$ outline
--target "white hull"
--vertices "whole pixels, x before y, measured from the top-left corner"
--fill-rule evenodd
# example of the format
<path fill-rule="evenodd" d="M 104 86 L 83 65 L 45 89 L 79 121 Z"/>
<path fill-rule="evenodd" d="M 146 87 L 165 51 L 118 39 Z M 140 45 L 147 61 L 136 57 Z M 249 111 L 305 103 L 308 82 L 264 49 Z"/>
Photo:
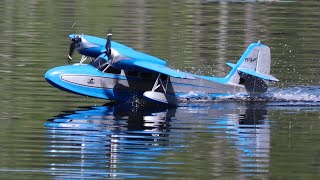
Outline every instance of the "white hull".
<path fill-rule="evenodd" d="M 159 92 L 149 91 L 147 91 L 143 93 L 143 96 L 148 99 L 158 102 L 159 102 L 170 105 L 175 105 L 177 104 L 177 100 L 175 96 L 170 95 Z"/>

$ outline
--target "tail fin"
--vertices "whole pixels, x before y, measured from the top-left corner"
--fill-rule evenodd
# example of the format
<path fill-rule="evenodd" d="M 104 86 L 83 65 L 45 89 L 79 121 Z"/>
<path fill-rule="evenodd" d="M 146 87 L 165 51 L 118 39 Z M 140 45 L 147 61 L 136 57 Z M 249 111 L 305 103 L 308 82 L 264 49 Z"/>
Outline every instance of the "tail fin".
<path fill-rule="evenodd" d="M 267 83 L 263 80 L 270 81 L 279 81 L 278 79 L 270 75 L 270 49 L 269 47 L 258 42 L 259 43 L 254 43 L 250 45 L 236 64 L 231 63 L 227 63 L 232 69 L 227 78 L 229 84 L 242 84 L 246 87 L 247 91 L 251 93 L 258 92 L 265 92 L 267 89 Z"/>

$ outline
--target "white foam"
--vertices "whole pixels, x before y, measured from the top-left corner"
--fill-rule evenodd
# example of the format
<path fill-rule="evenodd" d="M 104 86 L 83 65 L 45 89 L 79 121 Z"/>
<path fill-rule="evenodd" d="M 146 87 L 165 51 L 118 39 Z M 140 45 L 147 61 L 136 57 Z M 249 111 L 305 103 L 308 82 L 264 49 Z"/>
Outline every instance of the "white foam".
<path fill-rule="evenodd" d="M 306 102 L 320 102 L 320 87 L 314 87 L 316 86 L 310 87 L 305 86 L 307 87 L 301 86 L 303 87 L 299 87 L 279 88 L 271 88 L 266 94 L 266 98 L 270 99 L 274 101 L 293 101 L 297 102 L 301 101 Z"/>
<path fill-rule="evenodd" d="M 280 102 L 311 102 L 315 103 L 320 104 L 320 87 L 316 86 L 300 86 L 300 87 L 278 88 L 270 88 L 266 93 L 256 97 L 247 97 L 240 94 L 237 94 L 228 96 L 224 96 L 217 98 L 214 99 L 210 97 L 210 95 L 203 92 L 196 92 L 192 91 L 185 95 L 180 97 L 179 101 L 182 102 L 201 102 L 224 101 L 257 101 Z"/>

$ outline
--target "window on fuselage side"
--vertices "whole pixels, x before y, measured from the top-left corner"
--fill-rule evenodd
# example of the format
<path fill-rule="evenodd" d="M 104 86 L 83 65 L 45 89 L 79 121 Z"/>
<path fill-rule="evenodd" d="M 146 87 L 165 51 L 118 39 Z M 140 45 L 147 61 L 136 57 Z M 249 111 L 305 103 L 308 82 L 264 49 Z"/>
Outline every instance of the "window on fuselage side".
<path fill-rule="evenodd" d="M 111 66 L 109 66 L 104 72 L 106 73 L 119 74 L 121 73 L 121 69 L 114 68 Z"/>
<path fill-rule="evenodd" d="M 146 73 L 142 72 L 141 74 L 140 72 L 140 77 L 143 78 L 148 79 L 152 79 L 153 75 L 152 73 Z"/>
<path fill-rule="evenodd" d="M 138 76 L 138 72 L 132 71 L 128 71 L 127 74 L 129 76 L 137 77 Z"/>

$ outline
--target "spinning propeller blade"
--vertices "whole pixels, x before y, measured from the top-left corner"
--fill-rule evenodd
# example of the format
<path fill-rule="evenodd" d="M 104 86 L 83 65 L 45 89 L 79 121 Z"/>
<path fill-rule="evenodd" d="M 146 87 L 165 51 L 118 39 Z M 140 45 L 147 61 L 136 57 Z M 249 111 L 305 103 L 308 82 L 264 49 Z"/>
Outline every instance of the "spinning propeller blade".
<path fill-rule="evenodd" d="M 111 39 L 112 35 L 111 30 L 110 28 L 108 31 L 107 37 L 107 41 L 105 46 L 106 50 L 105 53 L 107 56 L 109 60 L 111 56 Z"/>
<path fill-rule="evenodd" d="M 77 43 L 81 42 L 82 40 L 81 41 L 83 34 L 82 36 L 78 35 L 75 35 L 75 36 L 71 38 L 72 43 L 71 41 L 70 46 L 68 57 L 68 61 L 69 63 L 72 59 L 73 54 L 75 49 L 76 49 Z"/>
<path fill-rule="evenodd" d="M 73 41 L 71 42 L 68 56 L 68 60 L 72 60 L 72 58 L 74 51 L 76 47 L 75 45 L 75 41 L 71 40 Z"/>

